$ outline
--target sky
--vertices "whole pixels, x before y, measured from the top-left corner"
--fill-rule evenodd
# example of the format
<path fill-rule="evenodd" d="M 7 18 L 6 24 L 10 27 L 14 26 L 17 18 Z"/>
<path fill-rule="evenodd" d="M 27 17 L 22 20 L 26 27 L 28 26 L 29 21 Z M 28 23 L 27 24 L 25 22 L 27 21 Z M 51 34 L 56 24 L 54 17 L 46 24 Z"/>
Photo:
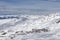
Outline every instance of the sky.
<path fill-rule="evenodd" d="M 56 12 L 60 11 L 60 0 L 0 0 L 0 14 L 2 14 L 7 13 L 5 14 L 14 13 L 12 14 L 18 13 L 23 14 L 25 13 L 28 14 L 26 13 L 31 14 L 38 14 L 47 12 L 51 12 L 54 11 L 54 12 L 58 11 Z"/>

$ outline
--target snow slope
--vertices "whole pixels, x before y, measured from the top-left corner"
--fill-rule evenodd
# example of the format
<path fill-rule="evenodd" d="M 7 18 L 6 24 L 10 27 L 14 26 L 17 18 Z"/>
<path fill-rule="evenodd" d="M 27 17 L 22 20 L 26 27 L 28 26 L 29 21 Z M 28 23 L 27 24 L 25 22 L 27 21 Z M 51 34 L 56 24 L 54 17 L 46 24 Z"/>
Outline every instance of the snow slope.
<path fill-rule="evenodd" d="M 56 13 L 54 14 L 44 15 L 17 15 L 16 18 L 18 16 L 18 20 L 17 18 L 10 19 L 12 18 L 6 19 L 4 19 L 0 20 L 0 40 L 60 40 L 60 30 L 59 32 L 60 28 L 60 13 Z M 44 32 L 44 31 L 39 32 L 35 32 L 31 29 L 42 29 L 44 28 L 49 31 Z M 4 15 L 4 17 L 5 17 L 5 16 Z M 7 17 L 8 17 L 8 16 L 7 15 Z M 28 32 L 30 33 L 27 33 Z"/>

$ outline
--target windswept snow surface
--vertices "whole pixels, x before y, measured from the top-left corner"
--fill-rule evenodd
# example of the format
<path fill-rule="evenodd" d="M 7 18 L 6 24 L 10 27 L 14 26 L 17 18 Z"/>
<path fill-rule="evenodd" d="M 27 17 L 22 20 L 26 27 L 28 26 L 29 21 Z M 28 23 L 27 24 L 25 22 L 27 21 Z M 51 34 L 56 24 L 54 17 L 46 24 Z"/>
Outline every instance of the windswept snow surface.
<path fill-rule="evenodd" d="M 60 40 L 60 13 L 54 13 L 56 14 L 43 15 L 16 15 L 18 16 L 14 15 L 16 16 L 12 15 L 13 16 L 15 17 L 13 18 L 11 18 L 10 15 L 6 16 L 8 15 L 4 16 L 2 17 L 4 17 L 6 18 L 4 19 L 1 20 L 0 18 L 0 40 Z M 25 33 L 28 31 L 32 31 L 32 29 L 40 29 L 44 28 L 50 31 L 46 32 L 34 33 Z M 10 17 L 8 18 L 5 17 Z M 17 17 L 19 18 L 14 18 Z"/>

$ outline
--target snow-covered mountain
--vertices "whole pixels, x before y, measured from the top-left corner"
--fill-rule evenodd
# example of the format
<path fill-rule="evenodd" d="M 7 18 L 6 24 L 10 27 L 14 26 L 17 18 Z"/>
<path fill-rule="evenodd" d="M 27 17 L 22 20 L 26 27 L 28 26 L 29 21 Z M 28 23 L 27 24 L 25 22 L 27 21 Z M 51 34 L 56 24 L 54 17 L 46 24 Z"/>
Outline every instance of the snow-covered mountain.
<path fill-rule="evenodd" d="M 0 16 L 0 40 L 60 40 L 60 30 L 59 32 L 60 28 L 60 13 L 54 13 L 56 14 L 42 15 L 4 15 Z"/>

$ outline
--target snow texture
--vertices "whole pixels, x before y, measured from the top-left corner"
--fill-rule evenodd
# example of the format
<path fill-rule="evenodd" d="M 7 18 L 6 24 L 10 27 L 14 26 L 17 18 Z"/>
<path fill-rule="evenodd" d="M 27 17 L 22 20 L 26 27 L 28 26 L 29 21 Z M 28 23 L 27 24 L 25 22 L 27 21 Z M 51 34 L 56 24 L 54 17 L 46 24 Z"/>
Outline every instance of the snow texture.
<path fill-rule="evenodd" d="M 54 13 L 56 14 L 42 15 L 4 15 L 0 16 L 0 40 L 60 40 L 60 13 Z"/>

